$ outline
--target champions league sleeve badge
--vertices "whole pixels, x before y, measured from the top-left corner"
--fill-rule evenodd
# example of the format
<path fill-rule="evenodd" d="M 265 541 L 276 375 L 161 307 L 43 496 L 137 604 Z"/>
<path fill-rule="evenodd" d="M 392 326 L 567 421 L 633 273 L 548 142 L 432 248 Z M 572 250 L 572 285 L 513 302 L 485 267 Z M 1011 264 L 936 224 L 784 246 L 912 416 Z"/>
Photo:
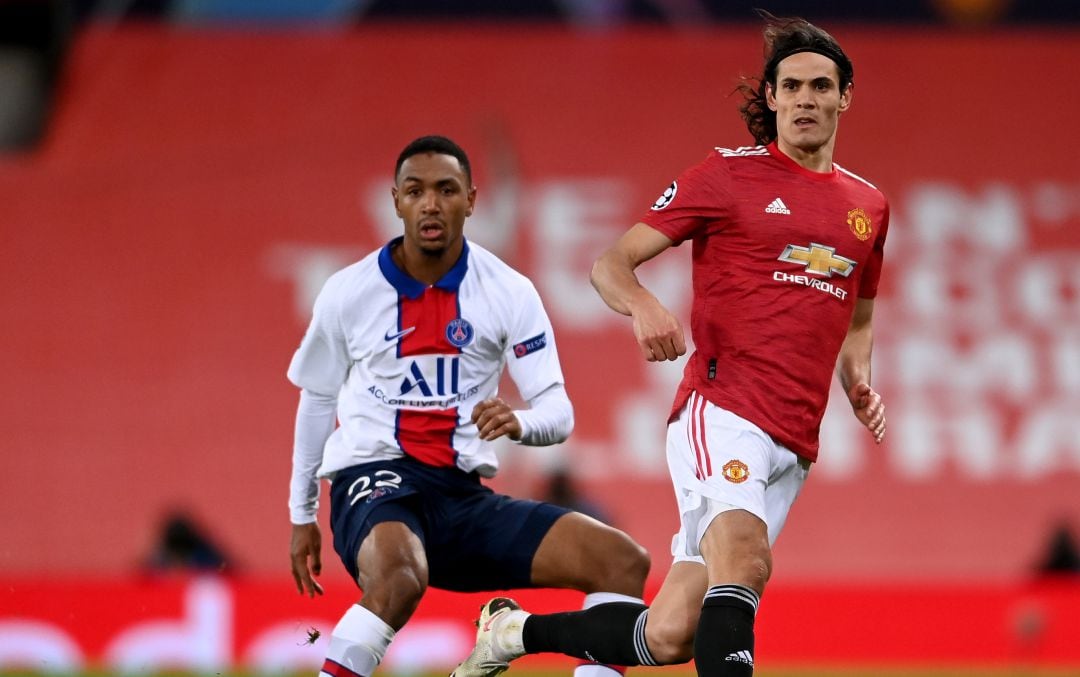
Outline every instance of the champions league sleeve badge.
<path fill-rule="evenodd" d="M 664 209 L 672 202 L 676 195 L 678 190 L 677 181 L 673 181 L 671 185 L 666 189 L 650 208 L 651 210 L 656 211 Z"/>
<path fill-rule="evenodd" d="M 474 330 L 471 324 L 466 320 L 462 318 L 457 318 L 450 321 L 446 328 L 445 335 L 450 344 L 460 349 L 466 346 L 473 340 L 474 334 Z"/>
<path fill-rule="evenodd" d="M 547 346 L 546 331 L 540 334 L 514 345 L 513 349 L 515 357 L 519 359 L 527 355 L 542 349 Z"/>

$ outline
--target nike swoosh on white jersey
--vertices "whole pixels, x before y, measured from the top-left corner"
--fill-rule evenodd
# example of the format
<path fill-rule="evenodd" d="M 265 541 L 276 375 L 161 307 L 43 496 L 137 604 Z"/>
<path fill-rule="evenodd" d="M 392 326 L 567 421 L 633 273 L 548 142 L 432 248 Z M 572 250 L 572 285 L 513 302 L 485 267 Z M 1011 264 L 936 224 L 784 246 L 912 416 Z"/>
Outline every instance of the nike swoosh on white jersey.
<path fill-rule="evenodd" d="M 391 333 L 392 329 L 387 331 L 384 337 L 385 341 L 394 341 L 409 334 L 414 331 L 416 327 L 414 326 L 397 332 L 395 333 Z"/>

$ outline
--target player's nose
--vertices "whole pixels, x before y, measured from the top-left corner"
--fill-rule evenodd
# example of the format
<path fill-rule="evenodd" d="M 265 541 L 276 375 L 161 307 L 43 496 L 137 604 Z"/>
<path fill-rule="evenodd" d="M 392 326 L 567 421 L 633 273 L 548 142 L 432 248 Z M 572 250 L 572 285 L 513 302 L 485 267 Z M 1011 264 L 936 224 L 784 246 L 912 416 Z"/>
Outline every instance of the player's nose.
<path fill-rule="evenodd" d="M 438 196 L 436 191 L 427 191 L 424 195 L 421 201 L 421 208 L 426 213 L 438 212 Z"/>

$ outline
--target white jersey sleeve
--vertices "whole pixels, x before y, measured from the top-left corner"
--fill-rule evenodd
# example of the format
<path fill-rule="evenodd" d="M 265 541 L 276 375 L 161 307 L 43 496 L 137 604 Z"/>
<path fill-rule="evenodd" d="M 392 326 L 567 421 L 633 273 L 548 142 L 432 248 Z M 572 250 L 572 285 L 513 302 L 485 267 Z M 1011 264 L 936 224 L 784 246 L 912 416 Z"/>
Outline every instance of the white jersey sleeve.
<path fill-rule="evenodd" d="M 335 427 L 337 398 L 302 389 L 296 418 L 289 498 L 290 521 L 294 524 L 304 524 L 316 521 L 319 505 L 319 488 L 317 472 L 322 462 L 325 444 Z"/>
<path fill-rule="evenodd" d="M 340 275 L 334 275 L 327 281 L 316 300 L 311 322 L 300 346 L 295 353 L 288 370 L 288 379 L 299 387 L 317 394 L 337 397 L 347 377 L 351 363 L 346 336 L 342 326 L 341 313 L 341 296 L 338 290 Z"/>
<path fill-rule="evenodd" d="M 510 375 L 523 398 L 531 400 L 554 385 L 564 385 L 565 381 L 558 356 L 551 324 L 538 293 L 532 284 L 528 283 L 514 300 L 513 313 L 509 327 L 509 337 L 505 357 Z"/>
<path fill-rule="evenodd" d="M 290 521 L 294 524 L 304 524 L 316 521 L 319 504 L 319 488 L 317 473 L 323 461 L 325 445 L 335 428 L 338 396 L 351 364 L 340 316 L 340 295 L 336 292 L 339 278 L 333 275 L 324 286 L 316 300 L 312 319 L 307 331 L 289 366 L 288 379 L 302 389 L 296 418 L 289 498 Z"/>
<path fill-rule="evenodd" d="M 573 427 L 573 409 L 564 387 L 564 380 L 551 324 L 538 293 L 531 282 L 526 284 L 513 304 L 514 309 L 509 328 L 509 339 L 505 357 L 510 375 L 522 396 L 530 403 L 530 409 L 515 412 L 522 426 L 522 444 L 538 446 L 559 443 L 568 437 Z"/>
<path fill-rule="evenodd" d="M 562 384 L 556 384 L 529 400 L 530 409 L 514 411 L 522 428 L 522 436 L 519 443 L 531 446 L 543 446 L 555 444 L 565 441 L 573 430 L 574 422 L 573 407 Z"/>

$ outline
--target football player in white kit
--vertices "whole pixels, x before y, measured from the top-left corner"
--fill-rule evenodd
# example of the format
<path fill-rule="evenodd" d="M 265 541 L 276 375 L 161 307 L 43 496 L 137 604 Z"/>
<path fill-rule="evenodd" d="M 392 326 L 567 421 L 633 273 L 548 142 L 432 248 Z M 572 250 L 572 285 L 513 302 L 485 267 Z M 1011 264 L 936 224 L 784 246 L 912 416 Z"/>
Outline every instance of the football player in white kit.
<path fill-rule="evenodd" d="M 287 374 L 301 390 L 296 422 L 290 497 L 292 571 L 300 594 L 320 594 L 321 536 L 316 520 L 320 478 L 329 478 L 334 549 L 364 594 L 344 613 L 331 635 L 322 673 L 336 677 L 371 676 L 396 633 L 412 615 L 428 585 L 459 592 L 540 586 L 585 591 L 585 607 L 616 601 L 640 602 L 650 562 L 646 551 L 622 532 L 586 516 L 554 505 L 495 494 L 480 481 L 495 474 L 499 464 L 490 442 L 504 436 L 527 445 L 551 445 L 565 440 L 573 428 L 573 412 L 565 387 L 550 321 L 533 284 L 485 249 L 464 239 L 463 224 L 473 211 L 476 195 L 467 154 L 446 137 L 426 136 L 409 143 L 397 160 L 392 196 L 405 233 L 329 279 L 316 300 L 312 320 Z M 497 395 L 497 387 L 505 365 L 529 408 L 515 411 Z M 579 667 L 578 677 L 614 675 L 605 665 Z"/>

